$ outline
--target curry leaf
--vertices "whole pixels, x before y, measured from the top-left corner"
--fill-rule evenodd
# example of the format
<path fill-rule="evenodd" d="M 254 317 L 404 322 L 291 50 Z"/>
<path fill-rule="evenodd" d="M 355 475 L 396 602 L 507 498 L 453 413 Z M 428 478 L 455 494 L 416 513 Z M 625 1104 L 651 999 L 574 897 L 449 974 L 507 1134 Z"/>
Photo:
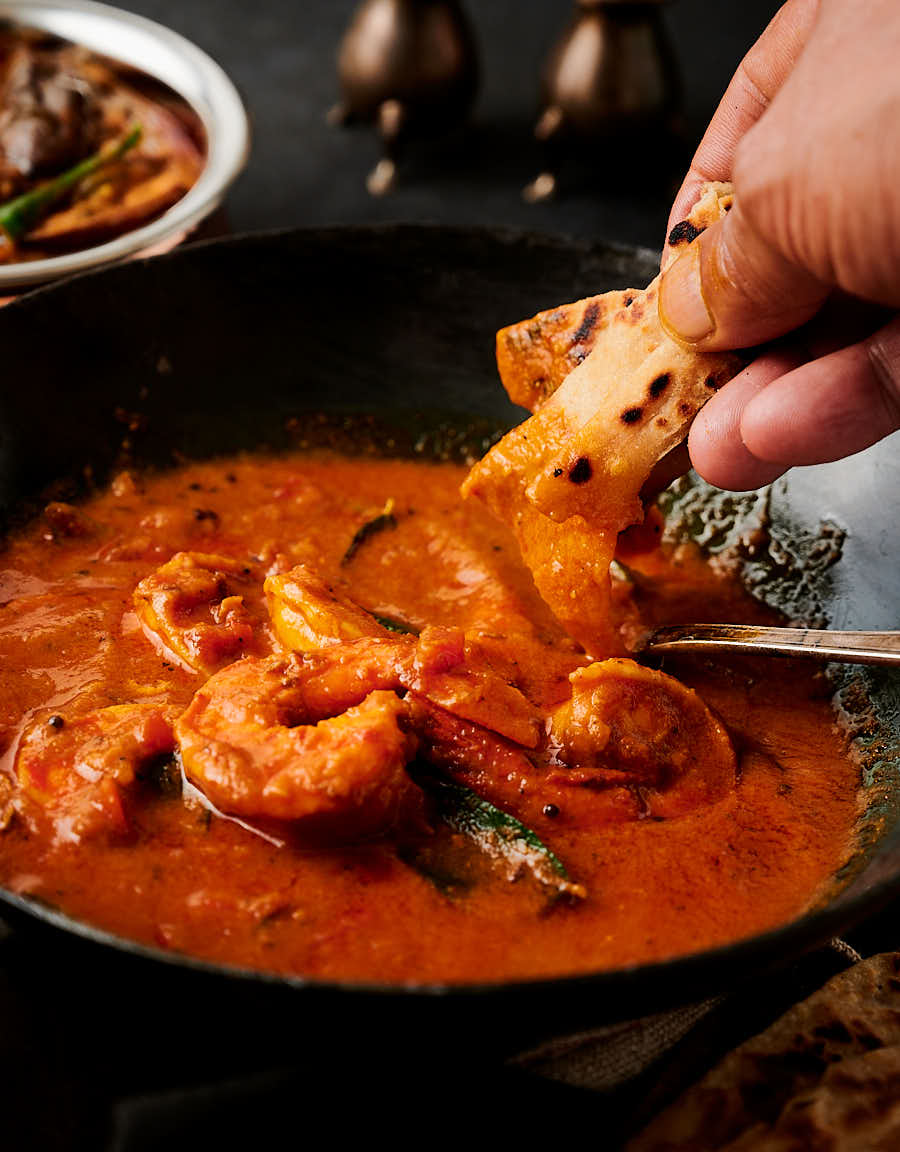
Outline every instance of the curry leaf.
<path fill-rule="evenodd" d="M 440 817 L 451 827 L 469 838 L 485 854 L 504 863 L 511 880 L 526 872 L 545 887 L 553 890 L 557 895 L 583 899 L 587 894 L 585 887 L 571 880 L 563 863 L 541 840 L 534 831 L 461 784 L 431 775 L 416 773 L 417 782 L 434 797 Z"/>
<path fill-rule="evenodd" d="M 377 516 L 363 524 L 355 533 L 348 548 L 341 561 L 342 566 L 348 565 L 353 559 L 363 544 L 372 536 L 384 530 L 396 528 L 397 520 L 393 513 L 394 503 L 393 499 L 388 499 L 381 513 Z"/>
<path fill-rule="evenodd" d="M 454 867 L 454 861 L 446 861 L 441 854 L 419 846 L 401 846 L 398 850 L 398 856 L 406 866 L 417 872 L 431 883 L 442 895 L 453 898 L 463 894 L 473 886 L 472 878 L 465 874 L 464 868 Z"/>
<path fill-rule="evenodd" d="M 380 615 L 375 613 L 371 613 L 372 616 L 379 625 L 393 633 L 418 635 L 417 630 L 405 622 L 393 618 Z"/>

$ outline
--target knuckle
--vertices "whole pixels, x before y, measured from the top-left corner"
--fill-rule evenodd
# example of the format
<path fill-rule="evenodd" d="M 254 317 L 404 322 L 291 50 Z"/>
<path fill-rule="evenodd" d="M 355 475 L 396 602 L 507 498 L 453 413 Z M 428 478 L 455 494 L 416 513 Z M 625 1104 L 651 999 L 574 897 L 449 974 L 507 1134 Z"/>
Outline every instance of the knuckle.
<path fill-rule="evenodd" d="M 778 157 L 778 150 L 769 145 L 767 125 L 761 124 L 743 138 L 736 150 L 734 168 L 734 182 L 736 197 L 744 220 L 759 237 L 769 240 L 778 236 L 782 228 L 785 212 L 785 202 L 788 194 L 782 160 Z"/>
<path fill-rule="evenodd" d="M 736 200 L 748 233 L 747 250 L 757 257 L 756 291 L 765 300 L 790 308 L 824 292 L 822 286 L 836 283 L 831 259 L 834 245 L 841 240 L 838 235 L 829 235 L 829 216 L 826 203 L 818 190 L 829 185 L 819 182 L 805 146 L 790 147 L 791 130 L 779 124 L 762 124 L 744 139 L 736 157 L 735 174 Z"/>
<path fill-rule="evenodd" d="M 809 213 L 796 210 L 808 199 L 805 194 L 807 183 L 805 175 L 793 162 L 786 160 L 783 133 L 768 123 L 762 123 L 742 140 L 735 158 L 735 188 L 745 219 L 756 235 L 791 263 L 806 266 L 803 251 L 808 243 L 799 233 L 809 224 Z"/>
<path fill-rule="evenodd" d="M 738 94 L 747 106 L 756 106 L 760 117 L 770 104 L 770 98 L 765 89 L 770 86 L 760 64 L 751 54 L 744 58 L 739 66 L 734 78 L 735 85 L 739 90 Z"/>

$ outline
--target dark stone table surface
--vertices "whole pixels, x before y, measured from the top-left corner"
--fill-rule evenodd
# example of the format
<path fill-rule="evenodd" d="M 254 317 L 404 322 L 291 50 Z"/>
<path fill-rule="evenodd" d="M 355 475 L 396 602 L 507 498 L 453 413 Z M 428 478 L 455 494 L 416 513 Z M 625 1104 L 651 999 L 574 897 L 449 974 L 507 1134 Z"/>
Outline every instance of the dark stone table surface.
<path fill-rule="evenodd" d="M 538 172 L 541 158 L 530 133 L 538 110 L 538 80 L 543 59 L 566 25 L 574 5 L 567 0 L 466 0 L 481 52 L 482 82 L 470 133 L 445 145 L 416 149 L 395 194 L 375 201 L 365 191 L 363 179 L 378 157 L 377 143 L 370 132 L 337 130 L 326 125 L 324 116 L 338 96 L 335 59 L 340 37 L 354 9 L 356 0 L 132 0 L 125 5 L 186 35 L 219 61 L 240 86 L 253 118 L 254 140 L 250 165 L 230 196 L 230 220 L 235 231 L 329 223 L 407 220 L 508 227 L 560 232 L 660 247 L 675 173 L 658 171 L 652 157 L 641 156 L 640 173 L 613 153 L 590 186 L 576 182 L 553 203 L 531 207 L 522 201 L 520 190 Z M 681 62 L 685 91 L 685 160 L 690 154 L 740 59 L 779 5 L 772 0 L 719 3 L 714 0 L 675 0 L 663 13 Z"/>

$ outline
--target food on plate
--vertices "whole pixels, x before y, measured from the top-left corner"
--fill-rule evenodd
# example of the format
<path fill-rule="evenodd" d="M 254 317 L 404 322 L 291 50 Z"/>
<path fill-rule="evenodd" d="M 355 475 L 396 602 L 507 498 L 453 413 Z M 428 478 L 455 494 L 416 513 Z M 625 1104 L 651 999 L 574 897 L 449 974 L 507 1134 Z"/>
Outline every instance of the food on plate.
<path fill-rule="evenodd" d="M 586 652 L 542 601 L 510 530 L 477 502 L 458 499 L 465 469 L 452 463 L 311 453 L 281 456 L 247 455 L 143 474 L 127 472 L 77 506 L 57 501 L 5 542 L 0 583 L 0 884 L 124 936 L 207 959 L 311 977 L 408 983 L 521 980 L 645 962 L 726 943 L 798 916 L 822 895 L 852 851 L 858 782 L 816 675 L 787 663 L 771 669 L 745 658 L 714 667 L 686 659 L 656 671 L 620 654 Z M 649 533 L 627 540 L 605 608 L 609 635 L 691 619 L 763 620 L 766 612 L 690 543 L 660 545 Z"/>
<path fill-rule="evenodd" d="M 0 263 L 34 260 L 103 242 L 148 222 L 176 203 L 197 180 L 203 165 L 203 140 L 199 122 L 184 101 L 142 74 L 54 37 L 0 23 Z"/>
<path fill-rule="evenodd" d="M 609 569 L 619 532 L 643 519 L 641 492 L 656 466 L 684 440 L 691 421 L 708 398 L 738 370 L 740 361 L 731 353 L 699 353 L 677 344 L 660 326 L 657 305 L 658 278 L 642 291 L 615 292 L 544 314 L 498 333 L 498 360 L 510 397 L 535 409 L 532 417 L 511 431 L 474 467 L 463 487 L 463 494 L 479 498 L 513 529 L 539 592 L 569 633 L 594 657 L 620 653 L 620 639 L 610 630 Z M 669 247 L 727 211 L 733 199 L 728 185 L 708 185 L 691 219 L 672 230 Z"/>

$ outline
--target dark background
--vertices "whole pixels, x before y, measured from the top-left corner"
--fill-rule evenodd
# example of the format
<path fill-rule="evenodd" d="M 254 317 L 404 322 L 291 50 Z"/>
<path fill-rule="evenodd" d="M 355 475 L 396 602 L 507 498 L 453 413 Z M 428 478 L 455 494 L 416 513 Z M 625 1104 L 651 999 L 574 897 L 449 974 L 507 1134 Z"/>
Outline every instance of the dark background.
<path fill-rule="evenodd" d="M 540 154 L 530 132 L 538 111 L 539 76 L 544 58 L 571 18 L 573 0 L 463 0 L 476 31 L 482 61 L 482 83 L 470 132 L 439 147 L 420 147 L 410 160 L 395 194 L 375 201 L 365 193 L 364 180 L 379 154 L 372 132 L 328 128 L 324 116 L 338 96 L 334 56 L 356 0 L 125 0 L 124 6 L 176 29 L 214 56 L 237 82 L 252 113 L 254 137 L 250 166 L 230 196 L 230 219 L 235 231 L 285 226 L 392 220 L 435 221 L 553 231 L 660 247 L 677 163 L 669 174 L 652 166 L 633 176 L 634 165 L 613 154 L 592 181 L 576 178 L 554 203 L 532 206 L 521 201 L 521 189 L 540 169 Z M 677 0 L 665 6 L 664 17 L 680 60 L 685 88 L 685 128 L 681 159 L 686 163 L 737 64 L 779 6 L 774 0 Z"/>

